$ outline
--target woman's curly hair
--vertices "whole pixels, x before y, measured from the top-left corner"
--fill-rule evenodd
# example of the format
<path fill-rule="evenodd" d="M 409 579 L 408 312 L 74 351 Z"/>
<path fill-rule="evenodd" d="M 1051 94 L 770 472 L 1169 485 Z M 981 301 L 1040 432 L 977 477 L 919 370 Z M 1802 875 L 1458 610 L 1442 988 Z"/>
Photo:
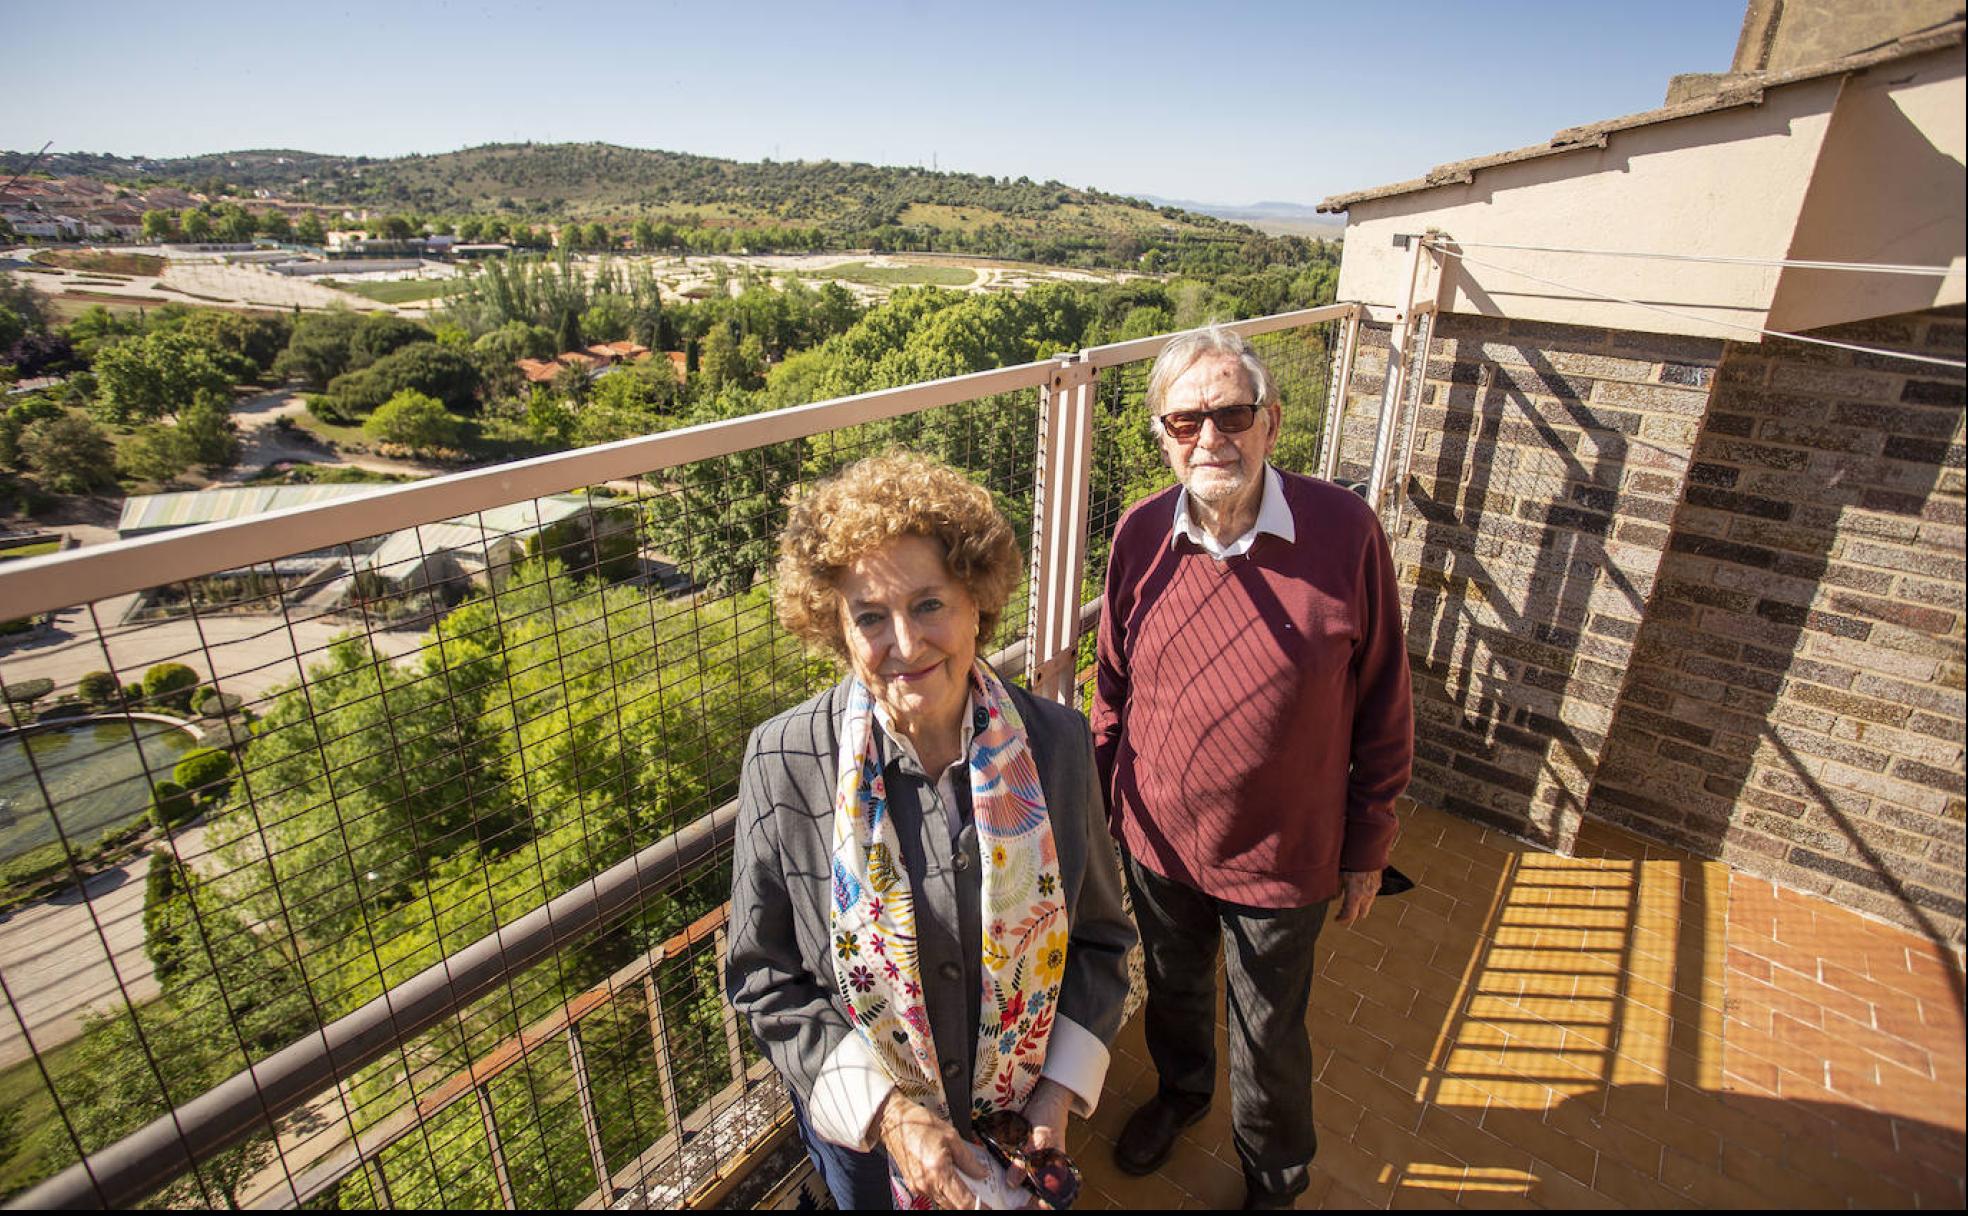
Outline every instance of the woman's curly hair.
<path fill-rule="evenodd" d="M 845 660 L 848 653 L 840 619 L 838 581 L 855 560 L 902 536 L 923 536 L 942 543 L 948 574 L 964 585 L 979 609 L 978 645 L 981 649 L 991 635 L 1023 567 L 1022 555 L 1008 523 L 996 508 L 989 492 L 947 465 L 920 455 L 897 452 L 860 460 L 812 487 L 794 503 L 779 545 L 775 601 L 780 622 L 811 649 Z"/>

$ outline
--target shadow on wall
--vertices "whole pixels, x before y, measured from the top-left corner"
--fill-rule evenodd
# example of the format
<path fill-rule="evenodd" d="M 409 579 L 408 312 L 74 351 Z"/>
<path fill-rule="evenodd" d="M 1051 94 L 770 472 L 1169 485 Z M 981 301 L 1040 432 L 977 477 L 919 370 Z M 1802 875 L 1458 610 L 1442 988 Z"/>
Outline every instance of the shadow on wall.
<path fill-rule="evenodd" d="M 1959 370 L 1799 345 L 1729 345 L 1706 416 L 1671 539 L 1636 645 L 1632 673 L 1589 805 L 1593 814 L 1915 928 L 1952 961 L 1962 940 L 1962 693 L 1947 665 L 1961 663 L 1962 384 Z M 1961 312 L 1847 325 L 1824 333 L 1841 340 L 1956 355 L 1963 350 Z"/>

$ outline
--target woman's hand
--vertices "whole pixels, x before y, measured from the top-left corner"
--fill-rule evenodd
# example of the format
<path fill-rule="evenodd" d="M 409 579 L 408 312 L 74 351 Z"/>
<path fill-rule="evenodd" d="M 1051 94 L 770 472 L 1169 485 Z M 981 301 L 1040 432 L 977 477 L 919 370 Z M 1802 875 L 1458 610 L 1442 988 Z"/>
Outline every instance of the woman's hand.
<path fill-rule="evenodd" d="M 944 1209 L 970 1209 L 978 1206 L 975 1195 L 958 1176 L 959 1172 L 974 1178 L 984 1178 L 986 1171 L 975 1150 L 961 1139 L 952 1125 L 897 1091 L 891 1091 L 878 1115 L 881 1141 L 910 1191 Z"/>

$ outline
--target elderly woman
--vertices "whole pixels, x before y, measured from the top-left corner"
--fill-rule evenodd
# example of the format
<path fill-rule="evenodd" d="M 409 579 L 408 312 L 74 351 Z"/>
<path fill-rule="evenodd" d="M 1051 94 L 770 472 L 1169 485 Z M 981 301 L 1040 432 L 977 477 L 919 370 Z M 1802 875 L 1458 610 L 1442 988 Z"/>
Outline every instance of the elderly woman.
<path fill-rule="evenodd" d="M 1090 732 L 1081 714 L 1008 685 L 979 656 L 1020 573 L 1018 546 L 987 492 L 951 469 L 918 456 L 890 455 L 859 461 L 796 502 L 780 546 L 776 607 L 784 624 L 811 647 L 844 661 L 848 674 L 838 685 L 756 728 L 744 758 L 734 863 L 728 993 L 789 1085 L 809 1153 L 842 1208 L 901 1206 L 978 1207 L 971 1180 L 988 1174 L 972 1130 L 1005 1126 L 999 1111 L 1022 1112 L 1031 1127 L 1028 1147 L 1062 1149 L 1068 1114 L 1088 1115 L 1098 1099 L 1127 988 L 1124 957 L 1136 938 L 1122 907 L 1116 860 L 1096 782 Z"/>

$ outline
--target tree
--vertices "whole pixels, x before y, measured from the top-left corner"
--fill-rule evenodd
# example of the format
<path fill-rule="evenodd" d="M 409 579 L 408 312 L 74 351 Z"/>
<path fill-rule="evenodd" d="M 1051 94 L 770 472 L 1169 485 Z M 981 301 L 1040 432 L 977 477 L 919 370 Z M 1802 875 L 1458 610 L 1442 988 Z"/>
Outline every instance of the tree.
<path fill-rule="evenodd" d="M 202 747 L 186 752 L 173 768 L 172 779 L 200 802 L 212 802 L 223 798 L 228 788 L 233 766 L 231 755 L 217 748 Z"/>
<path fill-rule="evenodd" d="M 463 441 L 464 420 L 449 412 L 437 399 L 411 389 L 404 389 L 376 409 L 363 425 L 364 434 L 380 442 L 402 446 L 418 454 L 426 454 L 443 449 L 457 449 Z"/>
<path fill-rule="evenodd" d="M 186 664 L 175 662 L 166 662 L 154 665 L 147 670 L 143 678 L 144 699 L 149 706 L 174 709 L 181 713 L 189 712 L 189 693 L 201 683 L 197 672 Z"/>
<path fill-rule="evenodd" d="M 209 214 L 204 209 L 192 209 L 183 213 L 180 219 L 180 229 L 185 240 L 194 243 L 208 240 L 212 232 L 212 222 Z"/>
<path fill-rule="evenodd" d="M 505 363 L 513 363 L 522 358 L 549 359 L 555 355 L 554 335 L 544 327 L 521 321 L 511 321 L 478 337 L 473 344 L 473 350 L 485 352 Z"/>
<path fill-rule="evenodd" d="M 787 493 L 799 479 L 809 445 L 802 439 L 726 456 L 693 462 L 669 471 L 677 489 L 657 497 L 654 517 L 657 549 L 687 569 L 699 584 L 725 595 L 748 590 L 773 559 L 777 538 L 785 525 Z M 755 413 L 758 402 L 742 390 L 729 389 L 690 412 L 685 421 L 692 425 Z"/>
<path fill-rule="evenodd" d="M 387 313 L 375 313 L 362 318 L 351 339 L 349 369 L 354 370 L 367 366 L 394 352 L 414 343 L 432 341 L 432 332 L 415 322 Z"/>
<path fill-rule="evenodd" d="M 299 379 L 308 384 L 323 388 L 352 367 L 354 338 L 364 319 L 352 310 L 336 308 L 325 312 L 304 314 L 295 324 L 287 347 L 275 361 L 273 369 L 277 375 Z"/>
<path fill-rule="evenodd" d="M 316 214 L 309 212 L 301 217 L 294 227 L 294 238 L 301 243 L 314 246 L 320 246 L 326 244 L 326 231 L 320 219 Z"/>
<path fill-rule="evenodd" d="M 104 421 L 119 425 L 175 414 L 191 404 L 201 392 L 228 394 L 232 381 L 222 370 L 212 348 L 189 334 L 155 329 L 144 337 L 105 348 L 97 357 L 94 368 L 99 390 L 92 411 Z"/>
<path fill-rule="evenodd" d="M 329 384 L 329 395 L 334 407 L 346 416 L 363 417 L 394 395 L 408 388 L 437 398 L 455 412 L 476 411 L 480 376 L 478 368 L 469 354 L 427 341 L 402 347 L 369 366 L 344 374 Z"/>
<path fill-rule="evenodd" d="M 604 224 L 597 221 L 586 225 L 581 234 L 582 245 L 587 248 L 597 250 L 606 250 L 612 247 L 613 242 L 610 232 Z"/>
<path fill-rule="evenodd" d="M 185 452 L 190 461 L 212 468 L 223 468 L 236 462 L 239 452 L 237 427 L 231 415 L 229 396 L 202 390 L 190 405 L 179 413 L 176 428 L 182 438 Z"/>
<path fill-rule="evenodd" d="M 275 209 L 263 213 L 257 217 L 256 225 L 258 232 L 276 241 L 289 241 L 293 234 L 293 228 L 288 216 L 282 211 Z"/>
<path fill-rule="evenodd" d="M 141 221 L 141 234 L 145 240 L 156 242 L 168 241 L 174 233 L 175 224 L 173 214 L 167 211 L 154 209 L 144 211 Z"/>
<path fill-rule="evenodd" d="M 632 227 L 632 238 L 637 251 L 645 253 L 653 251 L 657 246 L 657 234 L 656 225 L 646 218 L 640 218 L 635 221 Z"/>
<path fill-rule="evenodd" d="M 84 701 L 92 705 L 107 706 L 115 704 L 119 698 L 120 689 L 115 677 L 106 671 L 97 670 L 85 674 L 78 682 L 77 688 L 78 694 Z"/>
<path fill-rule="evenodd" d="M 177 427 L 164 423 L 152 423 L 143 427 L 117 448 L 115 455 L 116 467 L 121 474 L 136 481 L 161 485 L 169 482 L 185 470 L 193 461 L 187 450 L 184 438 Z"/>
<path fill-rule="evenodd" d="M 112 447 L 108 437 L 93 421 L 76 415 L 66 414 L 59 417 L 35 421 L 24 428 L 18 441 L 21 456 L 50 488 L 62 492 L 83 493 L 106 480 L 112 464 Z"/>

